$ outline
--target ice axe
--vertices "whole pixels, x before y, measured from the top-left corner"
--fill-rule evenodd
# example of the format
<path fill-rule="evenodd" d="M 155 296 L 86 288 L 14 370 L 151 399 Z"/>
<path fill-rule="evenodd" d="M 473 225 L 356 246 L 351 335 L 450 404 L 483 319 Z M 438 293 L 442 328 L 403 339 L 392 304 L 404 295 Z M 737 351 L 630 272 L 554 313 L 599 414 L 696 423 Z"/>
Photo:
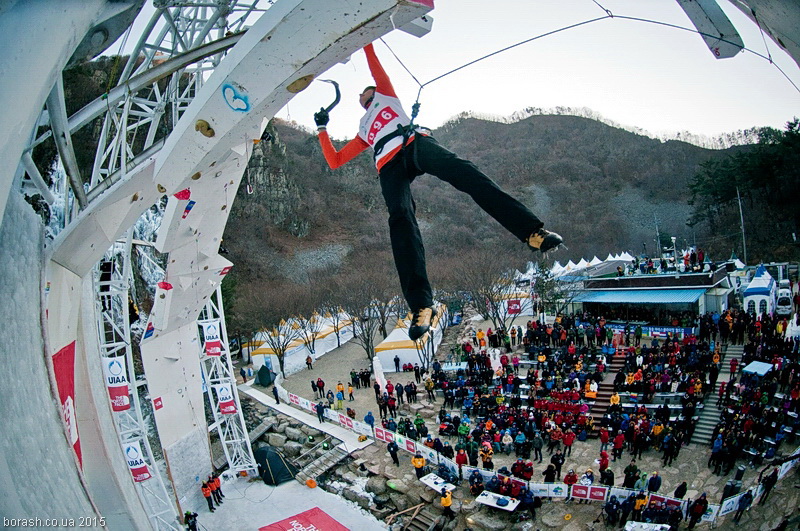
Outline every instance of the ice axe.
<path fill-rule="evenodd" d="M 331 104 L 323 109 L 328 113 L 340 102 L 340 92 L 339 85 L 336 81 L 328 79 L 322 79 L 319 81 L 330 83 L 334 86 L 335 90 L 335 99 Z"/>

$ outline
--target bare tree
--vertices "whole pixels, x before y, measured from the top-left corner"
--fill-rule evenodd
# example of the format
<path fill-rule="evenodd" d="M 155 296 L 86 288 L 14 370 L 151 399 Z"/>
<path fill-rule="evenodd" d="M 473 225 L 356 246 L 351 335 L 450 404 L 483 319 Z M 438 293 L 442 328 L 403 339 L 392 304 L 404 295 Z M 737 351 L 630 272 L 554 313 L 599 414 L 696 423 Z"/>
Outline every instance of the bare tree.
<path fill-rule="evenodd" d="M 492 250 L 483 248 L 478 250 L 470 255 L 468 259 L 461 260 L 454 265 L 453 285 L 449 291 L 455 291 L 467 293 L 471 303 L 484 319 L 491 320 L 494 328 L 504 326 L 509 316 L 507 304 L 508 295 L 515 290 L 513 279 L 513 270 L 509 268 L 509 263 L 498 260 L 498 254 Z"/>
<path fill-rule="evenodd" d="M 338 291 L 341 295 L 342 307 L 351 317 L 354 334 L 354 339 L 364 350 L 367 358 L 370 362 L 375 355 L 374 346 L 381 323 L 376 310 L 385 304 L 384 298 L 387 292 L 387 275 L 380 272 L 380 268 L 370 265 L 356 269 L 352 269 L 337 279 Z"/>
<path fill-rule="evenodd" d="M 281 373 L 285 378 L 284 364 L 286 353 L 293 342 L 301 337 L 301 329 L 295 321 L 287 321 L 286 317 L 292 314 L 294 309 L 302 304 L 303 290 L 294 285 L 286 285 L 265 287 L 255 287 L 242 297 L 242 306 L 249 311 L 253 321 L 259 324 L 259 328 L 264 331 L 265 344 L 271 349 L 278 359 Z"/>
<path fill-rule="evenodd" d="M 544 312 L 551 311 L 553 316 L 565 312 L 568 306 L 572 303 L 576 296 L 583 292 L 583 281 L 578 277 L 565 275 L 556 277 L 552 273 L 551 269 L 552 265 L 543 260 L 538 262 L 531 284 L 533 292 L 538 296 Z"/>

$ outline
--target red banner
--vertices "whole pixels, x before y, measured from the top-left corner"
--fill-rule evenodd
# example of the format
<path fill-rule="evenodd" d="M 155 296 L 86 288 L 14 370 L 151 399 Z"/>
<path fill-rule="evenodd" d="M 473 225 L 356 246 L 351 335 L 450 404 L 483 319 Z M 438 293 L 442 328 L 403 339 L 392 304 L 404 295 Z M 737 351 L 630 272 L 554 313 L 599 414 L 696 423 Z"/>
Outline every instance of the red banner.
<path fill-rule="evenodd" d="M 221 350 L 220 330 L 219 321 L 215 321 L 203 324 L 204 336 L 204 344 L 205 350 L 208 356 L 220 356 Z"/>
<path fill-rule="evenodd" d="M 579 499 L 585 499 L 589 498 L 589 487 L 584 485 L 574 484 L 571 488 L 571 497 Z"/>
<path fill-rule="evenodd" d="M 592 486 L 589 490 L 589 499 L 596 501 L 603 501 L 605 500 L 608 489 L 607 487 L 598 487 Z"/>
<path fill-rule="evenodd" d="M 130 408 L 129 385 L 125 363 L 125 356 L 110 358 L 105 356 L 102 359 L 104 375 L 113 411 L 117 412 L 126 410 Z"/>
<path fill-rule="evenodd" d="M 238 413 L 230 384 L 224 383 L 223 384 L 215 385 L 214 388 L 217 394 L 219 410 L 223 414 L 233 414 Z"/>
<path fill-rule="evenodd" d="M 78 459 L 82 467 L 82 459 L 75 408 L 74 395 L 74 372 L 75 342 L 73 341 L 55 354 L 52 359 L 56 382 L 62 409 L 63 418 L 66 425 L 68 438 Z"/>
<path fill-rule="evenodd" d="M 650 494 L 650 498 L 649 501 L 654 501 L 658 503 L 665 503 L 668 508 L 673 506 L 677 507 L 681 507 L 684 501 L 677 499 L 668 497 L 655 494 Z"/>
<path fill-rule="evenodd" d="M 345 415 L 340 413 L 339 416 L 339 422 L 341 425 L 351 429 L 353 428 L 353 419 L 350 418 Z"/>
<path fill-rule="evenodd" d="M 385 433 L 384 429 L 379 427 L 375 427 L 375 438 L 381 441 L 385 441 Z"/>
<path fill-rule="evenodd" d="M 275 523 L 259 528 L 259 531 L 349 531 L 348 528 L 342 525 L 318 507 L 313 508 Z"/>
<path fill-rule="evenodd" d="M 144 460 L 139 441 L 134 441 L 123 445 L 123 449 L 125 456 L 127 462 L 132 475 L 135 482 L 141 482 L 149 479 L 152 477 L 145 461 Z"/>
<path fill-rule="evenodd" d="M 521 303 L 519 299 L 512 299 L 508 301 L 507 307 L 509 315 L 515 314 L 519 314 L 521 311 Z"/>

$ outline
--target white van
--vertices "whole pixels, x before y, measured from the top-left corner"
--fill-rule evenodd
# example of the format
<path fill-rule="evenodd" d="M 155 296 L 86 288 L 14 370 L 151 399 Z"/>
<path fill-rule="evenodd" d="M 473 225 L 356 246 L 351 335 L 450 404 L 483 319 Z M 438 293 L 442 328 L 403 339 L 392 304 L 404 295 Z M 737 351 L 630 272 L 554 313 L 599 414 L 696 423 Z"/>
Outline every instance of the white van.
<path fill-rule="evenodd" d="M 780 316 L 791 316 L 793 307 L 792 306 L 792 295 L 789 280 L 785 279 L 780 281 L 778 292 L 778 295 L 775 313 Z"/>

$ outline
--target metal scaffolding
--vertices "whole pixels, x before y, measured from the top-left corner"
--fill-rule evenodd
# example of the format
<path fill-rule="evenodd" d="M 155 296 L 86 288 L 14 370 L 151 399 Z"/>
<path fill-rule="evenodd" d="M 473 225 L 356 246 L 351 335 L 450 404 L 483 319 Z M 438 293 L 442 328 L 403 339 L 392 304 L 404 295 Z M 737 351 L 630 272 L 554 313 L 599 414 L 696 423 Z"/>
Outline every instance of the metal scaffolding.
<path fill-rule="evenodd" d="M 214 422 L 209 428 L 209 432 L 216 430 L 230 471 L 238 473 L 242 471 L 255 472 L 257 467 L 251 446 L 237 389 L 237 383 L 232 363 L 225 321 L 221 287 L 217 287 L 215 293 L 210 297 L 197 321 L 202 348 L 200 355 L 204 379 L 207 384 L 207 394 L 211 410 L 214 416 Z M 219 355 L 208 355 L 204 327 L 213 323 L 219 331 Z M 230 386 L 231 398 L 237 410 L 233 413 L 224 413 L 221 408 L 219 386 Z"/>
<path fill-rule="evenodd" d="M 147 436 L 148 428 L 143 419 L 138 387 L 146 384 L 146 380 L 137 379 L 131 347 L 129 303 L 131 276 L 131 254 L 132 230 L 128 230 L 126 241 L 116 243 L 96 267 L 94 277 L 96 318 L 101 359 L 101 363 L 105 362 L 104 358 L 114 358 L 127 368 L 129 399 L 130 408 L 112 412 L 119 438 L 121 451 L 130 443 L 138 443 L 144 453 L 143 457 L 151 475 L 150 479 L 133 482 L 154 530 L 178 530 L 183 528 L 179 523 L 177 509 L 170 497 L 156 462 Z"/>

